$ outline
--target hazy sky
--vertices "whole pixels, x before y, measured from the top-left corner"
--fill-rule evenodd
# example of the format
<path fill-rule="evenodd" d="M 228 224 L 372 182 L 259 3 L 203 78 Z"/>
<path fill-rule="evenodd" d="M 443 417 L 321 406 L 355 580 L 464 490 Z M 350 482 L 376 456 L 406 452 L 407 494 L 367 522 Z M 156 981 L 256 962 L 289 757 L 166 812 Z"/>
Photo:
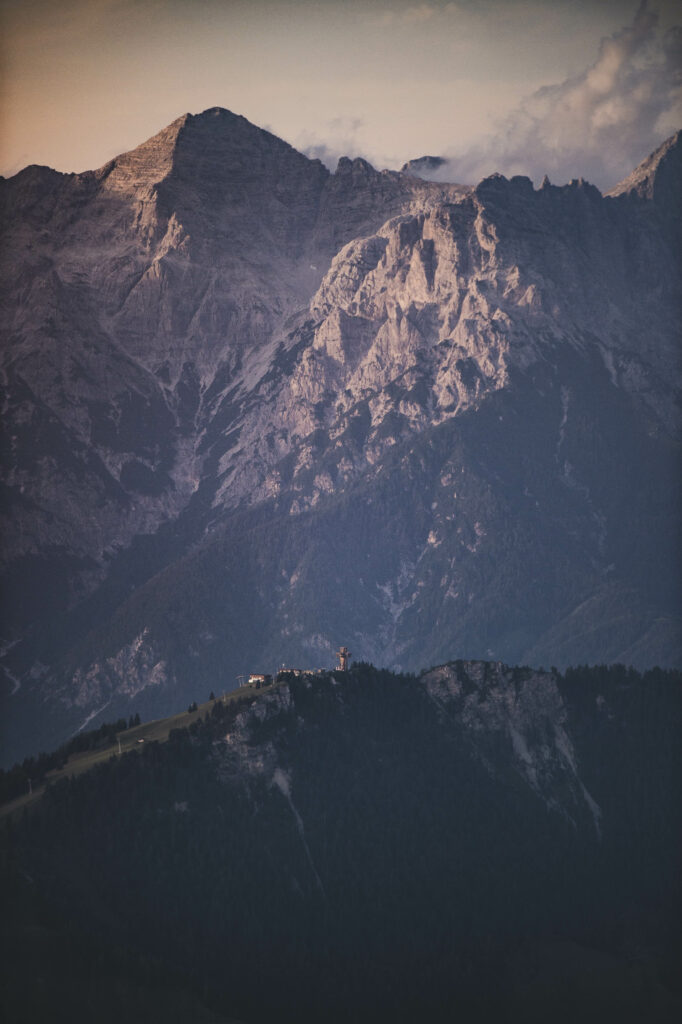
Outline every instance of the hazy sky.
<path fill-rule="evenodd" d="M 448 176 L 468 182 L 494 170 L 541 177 L 546 169 L 557 183 L 582 174 L 602 187 L 613 183 L 682 123 L 678 3 L 665 0 L 491 0 L 169 0 L 0 0 L 2 51 L 0 174 L 10 175 L 29 163 L 47 164 L 65 171 L 93 168 L 144 140 L 181 114 L 219 105 L 237 112 L 334 166 L 338 154 L 364 155 L 378 166 L 398 167 L 407 159 L 427 153 L 451 156 Z"/>

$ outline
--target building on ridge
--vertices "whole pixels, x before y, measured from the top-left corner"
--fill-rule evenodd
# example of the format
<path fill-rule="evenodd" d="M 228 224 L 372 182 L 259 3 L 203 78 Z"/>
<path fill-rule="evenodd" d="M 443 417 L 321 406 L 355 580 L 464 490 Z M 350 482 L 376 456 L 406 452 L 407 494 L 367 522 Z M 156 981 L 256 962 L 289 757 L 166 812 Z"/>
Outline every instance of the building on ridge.
<path fill-rule="evenodd" d="M 268 674 L 250 674 L 248 681 L 248 686 L 258 689 L 270 685 L 272 682 L 272 676 Z"/>

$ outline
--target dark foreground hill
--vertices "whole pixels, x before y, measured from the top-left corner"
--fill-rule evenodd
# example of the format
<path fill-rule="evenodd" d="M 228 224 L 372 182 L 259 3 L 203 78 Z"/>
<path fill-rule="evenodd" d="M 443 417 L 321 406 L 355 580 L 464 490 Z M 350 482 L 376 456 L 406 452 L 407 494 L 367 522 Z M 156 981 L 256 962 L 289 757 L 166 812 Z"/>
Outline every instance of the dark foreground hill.
<path fill-rule="evenodd" d="M 413 1021 L 673 1021 L 682 1004 L 676 963 L 682 946 L 679 910 L 681 676 L 657 670 L 642 676 L 625 668 L 576 669 L 563 676 L 483 662 L 455 662 L 413 677 L 357 665 L 346 675 L 290 679 L 244 703 L 216 701 L 192 726 L 54 786 L 31 812 L 6 824 L 2 848 L 7 906 L 3 960 L 8 1021 L 64 1020 L 190 1020 L 388 1022 Z"/>

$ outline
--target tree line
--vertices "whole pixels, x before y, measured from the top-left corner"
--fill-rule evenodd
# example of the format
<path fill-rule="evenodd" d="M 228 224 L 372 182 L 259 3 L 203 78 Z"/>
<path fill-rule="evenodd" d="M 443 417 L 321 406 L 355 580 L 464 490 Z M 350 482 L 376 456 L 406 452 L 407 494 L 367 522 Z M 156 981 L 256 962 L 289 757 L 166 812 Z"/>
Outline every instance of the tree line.
<path fill-rule="evenodd" d="M 136 713 L 127 719 L 122 717 L 114 722 L 104 723 L 96 729 L 80 732 L 51 753 L 42 752 L 35 756 L 30 756 L 7 770 L 0 770 L 0 805 L 28 792 L 29 785 L 36 786 L 41 785 L 49 772 L 63 768 L 71 755 L 104 748 L 114 743 L 118 734 L 141 724 L 140 714 Z"/>

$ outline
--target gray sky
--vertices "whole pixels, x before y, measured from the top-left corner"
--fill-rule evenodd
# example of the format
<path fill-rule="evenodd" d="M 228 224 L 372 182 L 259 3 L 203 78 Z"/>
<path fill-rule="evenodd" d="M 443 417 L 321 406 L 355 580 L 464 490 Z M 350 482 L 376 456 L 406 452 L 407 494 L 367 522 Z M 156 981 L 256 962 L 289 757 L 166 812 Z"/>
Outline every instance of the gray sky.
<path fill-rule="evenodd" d="M 338 154 L 362 155 L 378 166 L 399 167 L 405 160 L 427 153 L 450 156 L 447 175 L 468 182 L 494 170 L 541 177 L 545 169 L 557 183 L 582 174 L 602 187 L 612 184 L 681 124 L 679 4 L 666 0 L 587 0 L 250 0 L 0 0 L 2 51 L 0 174 L 10 175 L 29 163 L 43 163 L 65 171 L 93 168 L 144 140 L 181 114 L 219 105 L 237 112 L 334 166 Z"/>

